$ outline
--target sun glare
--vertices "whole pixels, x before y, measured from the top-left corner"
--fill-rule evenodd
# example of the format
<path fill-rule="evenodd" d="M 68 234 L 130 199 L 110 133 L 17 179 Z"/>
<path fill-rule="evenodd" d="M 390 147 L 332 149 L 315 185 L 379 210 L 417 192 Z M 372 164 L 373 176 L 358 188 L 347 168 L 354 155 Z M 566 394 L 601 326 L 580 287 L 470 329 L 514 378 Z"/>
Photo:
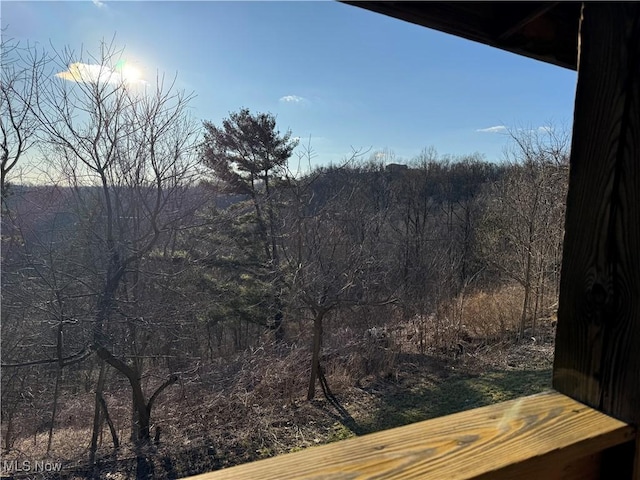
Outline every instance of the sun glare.
<path fill-rule="evenodd" d="M 137 67 L 122 58 L 115 66 L 115 70 L 121 77 L 126 83 L 137 83 L 142 82 L 142 71 Z"/>
<path fill-rule="evenodd" d="M 140 81 L 142 76 L 142 73 L 140 69 L 134 66 L 125 64 L 121 71 L 122 76 L 125 81 L 129 83 L 132 83 Z"/>

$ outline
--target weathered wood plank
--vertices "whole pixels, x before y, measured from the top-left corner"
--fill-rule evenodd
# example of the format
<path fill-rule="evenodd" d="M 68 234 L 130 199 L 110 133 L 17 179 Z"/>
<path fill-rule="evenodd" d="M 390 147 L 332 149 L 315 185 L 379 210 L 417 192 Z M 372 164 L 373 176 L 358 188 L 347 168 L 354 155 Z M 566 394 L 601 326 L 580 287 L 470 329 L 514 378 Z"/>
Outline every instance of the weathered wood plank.
<path fill-rule="evenodd" d="M 576 479 L 597 478 L 602 460 L 600 452 L 633 440 L 635 432 L 633 428 L 556 392 L 549 392 L 455 414 L 277 457 L 193 477 L 192 480 L 249 479 L 253 480 L 282 479 L 362 479 L 366 478 L 387 479 L 470 479 L 474 478 L 509 479 Z"/>
<path fill-rule="evenodd" d="M 635 424 L 640 423 L 640 4 L 636 2 L 620 3 L 586 2 L 583 7 L 569 187 L 567 203 L 566 228 L 561 281 L 553 383 L 555 389 L 613 416 Z"/>

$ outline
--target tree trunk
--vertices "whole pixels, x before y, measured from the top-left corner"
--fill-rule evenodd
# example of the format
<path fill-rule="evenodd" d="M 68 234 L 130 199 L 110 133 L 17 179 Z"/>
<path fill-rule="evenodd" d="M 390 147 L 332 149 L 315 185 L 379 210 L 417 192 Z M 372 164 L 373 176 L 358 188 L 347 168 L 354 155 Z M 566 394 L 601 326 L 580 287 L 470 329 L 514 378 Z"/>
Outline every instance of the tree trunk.
<path fill-rule="evenodd" d="M 114 449 L 118 449 L 120 445 L 116 430 L 108 412 L 108 408 L 103 396 L 100 394 L 99 400 L 102 407 L 103 414 L 111 433 Z"/>
<path fill-rule="evenodd" d="M 280 294 L 278 291 L 276 299 L 276 311 L 274 315 L 274 323 L 273 327 L 275 335 L 275 339 L 277 343 L 283 342 L 285 337 L 285 333 L 283 323 L 283 318 L 284 318 L 282 301 L 279 296 Z"/>
<path fill-rule="evenodd" d="M 137 444 L 147 444 L 151 441 L 150 432 L 150 413 L 147 409 L 147 407 L 139 380 L 134 382 L 130 382 L 132 389 L 133 424 L 132 425 L 132 440 Z"/>
<path fill-rule="evenodd" d="M 99 362 L 100 368 L 98 381 L 96 387 L 94 412 L 94 416 L 89 456 L 89 466 L 91 470 L 91 478 L 99 478 L 99 473 L 96 468 L 95 463 L 99 435 L 102 425 L 101 405 L 100 400 L 104 386 L 106 370 L 104 361 L 100 357 Z"/>
<path fill-rule="evenodd" d="M 53 433 L 58 404 L 59 394 L 59 388 L 62 374 L 63 362 L 63 324 L 61 319 L 58 325 L 56 350 L 58 362 L 57 364 L 53 403 L 48 436 L 47 451 L 47 455 L 50 453 L 52 442 Z"/>
<path fill-rule="evenodd" d="M 326 312 L 321 310 L 316 312 L 314 320 L 312 356 L 311 371 L 308 391 L 307 400 L 312 400 L 315 395 L 315 386 L 319 371 L 319 359 L 322 341 L 322 337 L 323 331 L 322 326 L 323 318 Z"/>
<path fill-rule="evenodd" d="M 529 239 L 527 249 L 527 256 L 525 272 L 524 293 L 523 307 L 522 311 L 517 340 L 520 341 L 523 339 L 526 325 L 527 312 L 529 308 L 530 295 L 531 291 L 531 280 L 532 260 L 533 234 L 534 227 L 533 226 L 533 219 L 529 226 Z"/>

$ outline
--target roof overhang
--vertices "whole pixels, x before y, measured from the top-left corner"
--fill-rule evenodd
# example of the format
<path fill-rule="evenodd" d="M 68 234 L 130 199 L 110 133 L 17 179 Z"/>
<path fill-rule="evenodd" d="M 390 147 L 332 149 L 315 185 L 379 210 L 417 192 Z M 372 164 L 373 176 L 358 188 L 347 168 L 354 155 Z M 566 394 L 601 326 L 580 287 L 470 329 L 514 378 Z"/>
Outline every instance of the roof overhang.
<path fill-rule="evenodd" d="M 577 69 L 578 38 L 581 9 L 581 2 L 441 2 L 407 1 L 343 1 L 345 3 L 468 39 L 573 70 Z"/>

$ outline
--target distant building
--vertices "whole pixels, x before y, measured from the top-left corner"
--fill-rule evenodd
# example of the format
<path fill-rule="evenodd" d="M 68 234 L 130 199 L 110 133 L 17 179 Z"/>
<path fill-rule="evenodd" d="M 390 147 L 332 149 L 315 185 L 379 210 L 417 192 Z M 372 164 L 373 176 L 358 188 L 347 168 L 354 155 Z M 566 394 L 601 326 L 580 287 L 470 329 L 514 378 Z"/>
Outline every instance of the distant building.
<path fill-rule="evenodd" d="M 387 172 L 392 174 L 402 172 L 407 170 L 409 166 L 402 164 L 391 163 L 391 164 L 386 165 L 385 169 L 386 171 Z"/>

